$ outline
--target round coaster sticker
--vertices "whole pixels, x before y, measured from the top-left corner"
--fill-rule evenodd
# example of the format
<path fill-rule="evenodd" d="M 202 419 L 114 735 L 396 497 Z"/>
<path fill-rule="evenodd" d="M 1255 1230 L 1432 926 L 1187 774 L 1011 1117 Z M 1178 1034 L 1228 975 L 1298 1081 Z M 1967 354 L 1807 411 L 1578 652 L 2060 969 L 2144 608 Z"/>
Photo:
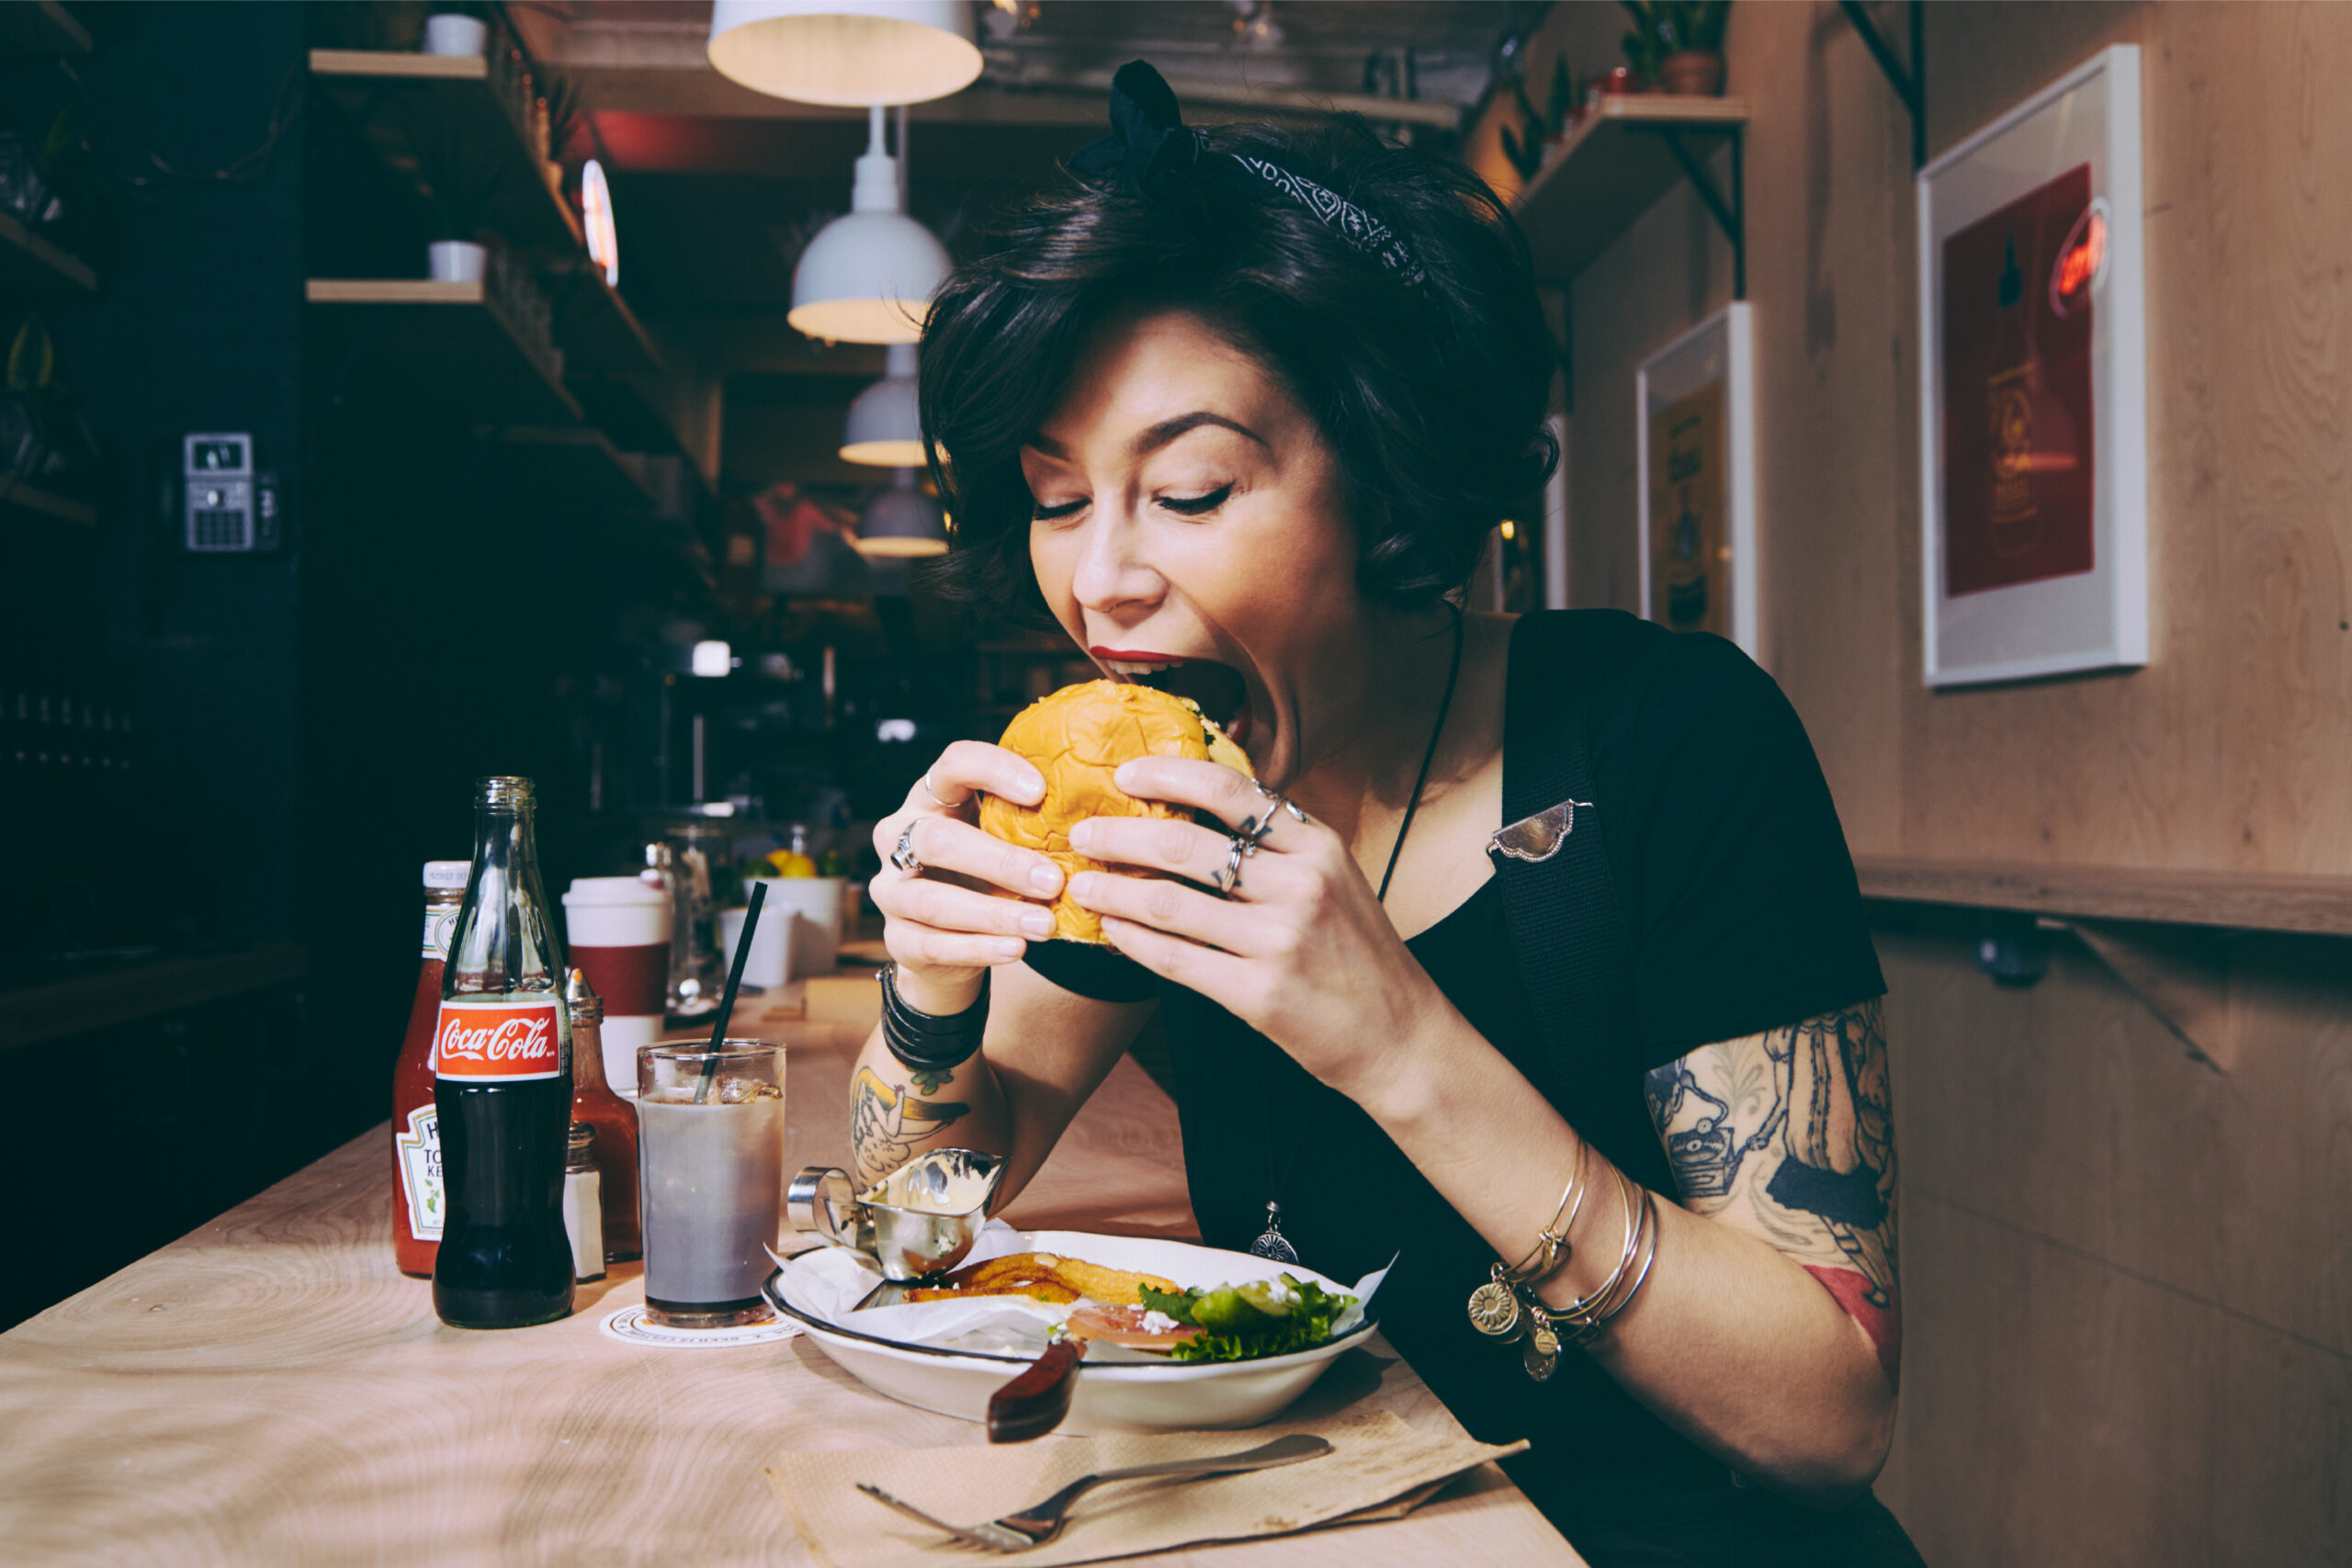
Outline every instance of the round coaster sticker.
<path fill-rule="evenodd" d="M 712 1329 L 683 1329 L 665 1326 L 648 1321 L 646 1306 L 640 1303 L 621 1308 L 605 1318 L 600 1327 L 606 1336 L 632 1344 L 667 1348 L 729 1348 L 780 1341 L 800 1334 L 799 1325 L 781 1317 L 768 1323 Z"/>

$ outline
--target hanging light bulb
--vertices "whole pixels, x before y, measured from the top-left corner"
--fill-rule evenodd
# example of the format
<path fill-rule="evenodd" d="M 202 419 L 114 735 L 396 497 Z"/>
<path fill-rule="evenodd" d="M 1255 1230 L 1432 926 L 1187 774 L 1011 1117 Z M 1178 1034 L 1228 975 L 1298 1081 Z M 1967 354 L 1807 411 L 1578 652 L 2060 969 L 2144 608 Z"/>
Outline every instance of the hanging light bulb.
<path fill-rule="evenodd" d="M 855 548 L 868 558 L 904 558 L 943 555 L 949 548 L 944 512 L 938 503 L 916 488 L 914 469 L 903 467 L 895 472 L 891 486 L 870 502 L 861 517 Z"/>
<path fill-rule="evenodd" d="M 968 0 L 715 0 L 707 52 L 718 73 L 757 92 L 791 100 L 840 107 L 925 102 L 960 91 L 978 77 L 983 64 Z"/>
<path fill-rule="evenodd" d="M 929 230 L 903 213 L 897 163 L 884 149 L 884 109 L 871 107 L 869 150 L 857 160 L 851 212 L 829 223 L 809 241 L 795 268 L 789 325 L 813 338 L 870 344 L 911 344 L 919 340 L 930 299 L 953 266 L 946 250 Z"/>
<path fill-rule="evenodd" d="M 922 440 L 917 378 L 917 349 L 911 344 L 892 344 L 887 348 L 888 374 L 861 391 L 848 410 L 840 457 L 849 463 L 903 468 L 918 467 L 928 461 Z"/>

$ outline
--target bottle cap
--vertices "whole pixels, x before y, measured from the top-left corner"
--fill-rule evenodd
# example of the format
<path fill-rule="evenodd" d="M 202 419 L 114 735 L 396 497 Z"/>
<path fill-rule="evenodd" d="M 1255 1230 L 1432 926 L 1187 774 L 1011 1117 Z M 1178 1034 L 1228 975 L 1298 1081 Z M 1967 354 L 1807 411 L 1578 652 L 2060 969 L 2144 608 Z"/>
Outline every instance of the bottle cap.
<path fill-rule="evenodd" d="M 423 886 L 431 889 L 454 889 L 462 891 L 468 885 L 471 862 L 463 860 L 440 860 L 424 862 L 423 871 Z"/>
<path fill-rule="evenodd" d="M 588 1023 L 601 1024 L 604 1017 L 603 1005 L 582 968 L 574 967 L 569 970 L 564 990 L 564 998 L 574 1026 Z"/>

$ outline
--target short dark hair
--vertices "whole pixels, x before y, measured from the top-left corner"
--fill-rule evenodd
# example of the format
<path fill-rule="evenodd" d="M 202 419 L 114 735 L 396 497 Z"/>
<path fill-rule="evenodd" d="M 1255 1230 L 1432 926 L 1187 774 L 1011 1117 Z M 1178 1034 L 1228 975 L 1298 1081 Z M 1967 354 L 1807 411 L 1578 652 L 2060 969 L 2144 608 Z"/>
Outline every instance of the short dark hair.
<path fill-rule="evenodd" d="M 1194 175 L 1147 200 L 1124 175 L 1091 184 L 1071 175 L 1013 208 L 993 226 L 988 253 L 958 268 L 935 297 L 922 342 L 921 419 L 956 544 L 933 581 L 950 595 L 1034 616 L 1045 607 L 1027 554 L 1033 503 L 1018 456 L 1050 414 L 1091 333 L 1115 314 L 1159 309 L 1192 311 L 1267 366 L 1314 419 L 1337 457 L 1363 538 L 1357 580 L 1366 597 L 1400 608 L 1426 607 L 1467 581 L 1495 525 L 1549 478 L 1558 449 L 1544 420 L 1557 355 L 1534 288 L 1524 241 L 1494 191 L 1464 166 L 1386 142 L 1355 116 L 1334 116 L 1304 130 L 1260 123 L 1207 129 L 1203 159 L 1247 152 L 1339 193 L 1386 224 L 1426 270 L 1426 283 L 1413 287 L 1354 248 L 1303 205 L 1270 188 Z"/>

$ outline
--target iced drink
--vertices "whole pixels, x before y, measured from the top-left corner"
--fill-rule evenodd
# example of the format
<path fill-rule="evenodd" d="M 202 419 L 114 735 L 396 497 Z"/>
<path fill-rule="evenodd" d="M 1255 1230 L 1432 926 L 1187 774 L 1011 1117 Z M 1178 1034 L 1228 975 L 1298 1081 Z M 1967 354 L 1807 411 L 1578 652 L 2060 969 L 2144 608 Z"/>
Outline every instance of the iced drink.
<path fill-rule="evenodd" d="M 639 1051 L 639 1116 L 646 1298 L 650 1317 L 674 1327 L 707 1327 L 764 1320 L 769 1314 L 760 1286 L 773 1267 L 767 1250 L 777 1238 L 784 1166 L 783 1047 L 731 1040 L 716 1055 L 705 1046 L 645 1046 Z M 717 1058 L 707 1094 L 696 1103 L 704 1065 Z"/>

